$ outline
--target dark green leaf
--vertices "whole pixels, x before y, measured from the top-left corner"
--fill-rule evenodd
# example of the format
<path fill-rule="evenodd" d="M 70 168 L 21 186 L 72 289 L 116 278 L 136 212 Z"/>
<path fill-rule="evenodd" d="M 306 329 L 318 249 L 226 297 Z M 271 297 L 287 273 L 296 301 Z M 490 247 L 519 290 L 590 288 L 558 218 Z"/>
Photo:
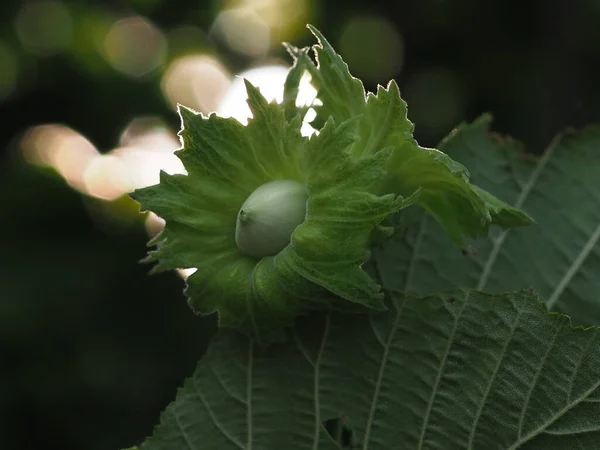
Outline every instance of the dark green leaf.
<path fill-rule="evenodd" d="M 419 295 L 427 295 L 453 286 L 468 287 L 495 292 L 534 287 L 550 308 L 570 314 L 576 324 L 592 325 L 600 323 L 600 188 L 600 128 L 594 127 L 578 132 L 567 132 L 557 138 L 540 158 L 526 154 L 518 142 L 489 132 L 490 116 L 485 116 L 473 123 L 462 125 L 440 145 L 442 150 L 471 169 L 473 182 L 500 198 L 526 212 L 538 222 L 533 227 L 496 233 L 488 238 L 473 241 L 471 252 L 462 256 L 435 222 L 414 210 L 408 210 L 404 216 L 409 230 L 377 250 L 377 258 L 385 284 L 398 290 Z"/>
<path fill-rule="evenodd" d="M 387 312 L 367 315 L 321 314 L 300 320 L 287 343 L 264 348 L 235 333 L 221 331 L 192 377 L 186 381 L 175 402 L 168 407 L 152 437 L 141 446 L 142 450 L 208 450 L 247 449 L 326 450 L 338 448 L 324 431 L 323 421 L 340 417 L 352 431 L 355 448 L 375 450 L 405 449 L 484 450 L 558 450 L 600 448 L 600 330 L 573 329 L 565 316 L 549 313 L 530 292 L 490 296 L 472 291 L 456 291 L 444 295 L 421 299 L 392 294 L 393 304 Z"/>

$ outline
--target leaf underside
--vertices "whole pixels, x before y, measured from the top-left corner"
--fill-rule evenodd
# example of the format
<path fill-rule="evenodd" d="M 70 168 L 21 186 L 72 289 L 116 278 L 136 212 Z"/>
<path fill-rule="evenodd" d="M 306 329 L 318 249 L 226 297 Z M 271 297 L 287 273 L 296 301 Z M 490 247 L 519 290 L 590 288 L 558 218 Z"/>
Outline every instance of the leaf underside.
<path fill-rule="evenodd" d="M 572 328 L 567 317 L 549 313 L 533 294 L 526 292 L 493 296 L 463 289 L 446 294 L 422 299 L 394 294 L 389 312 L 353 316 L 345 314 L 317 315 L 299 320 L 287 343 L 264 348 L 236 333 L 221 330 L 194 374 L 178 393 L 177 400 L 167 408 L 153 436 L 142 445 L 141 450 L 191 449 L 266 449 L 326 450 L 339 448 L 324 431 L 323 421 L 344 416 L 354 435 L 356 449 L 483 449 L 591 449 L 600 447 L 600 330 Z"/>

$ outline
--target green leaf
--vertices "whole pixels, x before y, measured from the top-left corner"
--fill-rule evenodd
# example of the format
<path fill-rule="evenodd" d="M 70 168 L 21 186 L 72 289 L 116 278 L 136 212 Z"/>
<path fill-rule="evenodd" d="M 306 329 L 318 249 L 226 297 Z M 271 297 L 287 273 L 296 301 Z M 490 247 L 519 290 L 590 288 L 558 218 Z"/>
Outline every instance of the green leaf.
<path fill-rule="evenodd" d="M 477 185 L 517 208 L 525 211 L 538 222 L 534 227 L 495 233 L 488 238 L 472 242 L 472 251 L 462 256 L 434 221 L 412 209 L 403 214 L 406 232 L 396 234 L 394 240 L 380 247 L 376 252 L 384 283 L 394 289 L 419 295 L 427 295 L 453 286 L 468 287 L 494 292 L 503 292 L 529 286 L 534 288 L 546 302 L 550 309 L 565 312 L 571 316 L 575 324 L 591 325 L 600 323 L 600 166 L 600 128 L 593 127 L 577 132 L 569 131 L 557 137 L 541 157 L 527 155 L 519 142 L 489 132 L 490 116 L 485 116 L 472 123 L 460 125 L 440 146 L 443 151 L 472 169 L 472 179 Z"/>
<path fill-rule="evenodd" d="M 221 330 L 193 375 L 178 393 L 176 401 L 167 408 L 153 435 L 141 446 L 141 450 L 203 450 L 252 449 L 321 450 L 340 449 L 325 432 L 323 422 L 340 417 L 352 431 L 353 448 L 367 449 L 524 450 L 593 449 L 600 447 L 600 329 L 573 329 L 567 317 L 549 313 L 531 292 L 491 295 L 461 289 L 449 294 L 421 299 L 393 293 L 389 311 L 367 315 L 321 314 L 299 320 L 287 343 L 265 348 L 238 334 Z"/>
<path fill-rule="evenodd" d="M 310 74 L 317 91 L 317 96 L 324 104 L 317 110 L 319 121 L 324 122 L 330 117 L 343 120 L 363 114 L 366 103 L 365 92 L 362 82 L 350 74 L 347 65 L 320 32 L 312 26 L 307 26 L 320 43 L 314 47 L 318 63 L 317 68 L 304 59 L 306 69 Z"/>
<path fill-rule="evenodd" d="M 525 215 L 508 207 L 480 190 L 474 189 L 469 180 L 469 174 L 466 168 L 438 150 L 420 147 L 413 137 L 413 125 L 407 118 L 406 103 L 401 99 L 398 87 L 392 80 L 386 88 L 379 87 L 376 95 L 371 93 L 366 96 L 362 83 L 350 75 L 347 65 L 317 29 L 308 26 L 320 43 L 314 47 L 319 66 L 312 64 L 305 49 L 288 48 L 296 61 L 288 79 L 291 86 L 304 70 L 310 74 L 323 106 L 318 108 L 317 124 L 324 123 L 330 116 L 338 122 L 360 117 L 358 124 L 358 138 L 351 151 L 354 156 L 375 154 L 383 149 L 392 148 L 393 154 L 388 167 L 388 172 L 380 188 L 383 193 L 394 193 L 407 196 L 420 189 L 418 203 L 432 215 L 459 246 L 466 246 L 466 238 L 486 236 L 492 223 L 505 227 L 529 225 L 532 221 Z M 291 99 L 294 91 L 290 88 L 288 92 Z"/>

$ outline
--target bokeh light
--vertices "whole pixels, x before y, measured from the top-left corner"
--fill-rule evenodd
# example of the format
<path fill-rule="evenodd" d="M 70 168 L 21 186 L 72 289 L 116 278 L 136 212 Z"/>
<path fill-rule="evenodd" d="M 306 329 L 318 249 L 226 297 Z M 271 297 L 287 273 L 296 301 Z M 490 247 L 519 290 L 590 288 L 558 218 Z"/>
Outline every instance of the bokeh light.
<path fill-rule="evenodd" d="M 244 56 L 256 58 L 265 56 L 273 44 L 279 45 L 280 41 L 292 39 L 308 20 L 309 10 L 307 0 L 238 0 L 227 2 L 226 7 L 217 17 L 212 28 L 212 32 L 227 44 L 234 51 Z"/>
<path fill-rule="evenodd" d="M 224 12 L 235 11 L 236 15 L 235 19 L 241 22 L 248 21 L 253 21 L 258 22 L 257 18 L 261 19 L 259 23 L 266 25 L 270 33 L 270 41 L 267 46 L 279 45 L 279 42 L 292 39 L 300 30 L 304 29 L 305 24 L 312 21 L 309 19 L 310 11 L 308 0 L 230 0 L 225 3 Z M 253 39 L 252 34 L 246 34 L 247 38 Z"/>
<path fill-rule="evenodd" d="M 85 193 L 91 196 L 105 200 L 113 200 L 134 190 L 158 183 L 161 170 L 171 174 L 180 173 L 185 173 L 182 163 L 173 153 L 180 147 L 180 143 L 175 134 L 164 126 L 158 119 L 148 118 L 139 118 L 133 120 L 125 129 L 121 135 L 119 146 L 107 154 L 99 156 L 85 171 Z"/>
<path fill-rule="evenodd" d="M 145 18 L 138 16 L 119 20 L 111 26 L 104 40 L 103 50 L 107 61 L 117 70 L 129 76 L 136 78 L 145 75 L 158 67 L 165 60 L 167 49 L 167 42 L 162 32 Z"/>
<path fill-rule="evenodd" d="M 15 23 L 17 34 L 22 44 L 28 51 L 41 56 L 45 56 L 50 55 L 65 49 L 70 45 L 73 37 L 73 20 L 70 12 L 66 5 L 57 1 L 43 0 L 43 1 L 26 2 L 16 16 Z"/>
<path fill-rule="evenodd" d="M 439 139 L 446 134 L 458 123 L 464 119 L 466 107 L 465 91 L 460 79 L 451 71 L 445 68 L 438 67 L 423 69 L 412 74 L 404 87 L 402 94 L 409 106 L 408 111 L 408 116 L 411 121 L 416 124 L 416 131 L 425 133 Z"/>
<path fill-rule="evenodd" d="M 269 101 L 283 102 L 284 85 L 289 69 L 288 67 L 279 65 L 271 65 L 251 69 L 240 74 L 235 78 L 226 94 L 217 109 L 217 114 L 223 117 L 232 117 L 244 124 L 251 118 L 251 112 L 247 102 L 247 94 L 244 81 L 246 79 L 260 90 L 261 94 Z M 317 92 L 310 83 L 310 77 L 306 75 L 301 79 L 296 105 L 301 106 L 317 104 L 316 98 Z M 314 110 L 310 110 L 306 117 L 302 129 L 302 135 L 311 135 L 315 130 L 307 123 L 314 118 Z"/>
<path fill-rule="evenodd" d="M 261 94 L 269 101 L 274 101 L 281 102 L 283 99 L 283 84 L 287 75 L 288 68 L 282 65 L 271 65 L 252 69 L 241 73 L 235 77 L 231 86 L 217 109 L 217 114 L 223 117 L 232 117 L 245 124 L 251 116 L 251 112 L 247 102 L 247 94 L 244 81 L 246 79 L 261 91 Z"/>
<path fill-rule="evenodd" d="M 345 25 L 340 38 L 340 53 L 348 64 L 351 71 L 363 80 L 385 84 L 391 78 L 398 74 L 402 66 L 404 55 L 404 41 L 399 31 L 392 22 L 381 16 L 361 16 L 350 19 Z"/>
<path fill-rule="evenodd" d="M 126 170 L 125 192 L 159 183 L 160 170 L 171 174 L 182 174 L 186 172 L 181 161 L 174 154 L 175 150 L 181 148 L 181 144 L 175 133 L 167 128 L 160 122 L 151 118 L 139 118 L 131 122 L 122 134 L 119 147 L 113 150 L 110 154 L 118 157 L 124 163 Z"/>
<path fill-rule="evenodd" d="M 21 147 L 25 157 L 30 163 L 55 169 L 70 185 L 86 195 L 103 200 L 112 201 L 136 189 L 158 183 L 161 170 L 171 174 L 186 173 L 183 165 L 173 152 L 180 147 L 180 142 L 175 133 L 165 127 L 159 120 L 152 118 L 139 118 L 133 120 L 122 133 L 118 147 L 105 154 L 100 154 L 88 140 L 74 130 L 62 125 L 43 125 L 34 127 L 26 132 L 21 142 Z"/>
<path fill-rule="evenodd" d="M 308 6 L 306 0 L 245 0 L 240 3 L 254 11 L 272 28 L 277 29 L 279 35 L 284 34 L 286 30 L 293 26 L 302 25 L 306 22 L 306 18 L 308 14 Z"/>
<path fill-rule="evenodd" d="M 161 85 L 164 94 L 174 109 L 178 103 L 204 113 L 208 113 L 215 110 L 218 104 L 225 94 L 231 82 L 229 73 L 217 59 L 207 55 L 187 55 L 176 59 L 172 62 L 163 77 Z"/>
<path fill-rule="evenodd" d="M 258 57 L 265 56 L 270 47 L 271 41 L 271 33 L 268 25 L 252 8 L 244 7 L 227 9 L 220 13 L 215 22 L 213 28 L 213 32 L 223 39 L 232 50 L 238 53 L 251 57 Z"/>
<path fill-rule="evenodd" d="M 0 100 L 8 96 L 14 90 L 17 83 L 18 73 L 19 69 L 17 60 L 15 54 L 7 44 L 0 40 Z"/>
<path fill-rule="evenodd" d="M 152 237 L 156 236 L 164 228 L 166 221 L 152 212 L 149 212 L 145 222 L 145 228 L 149 236 Z"/>
<path fill-rule="evenodd" d="M 185 280 L 186 279 L 190 276 L 197 271 L 197 268 L 185 268 L 183 269 L 178 269 L 177 271 L 180 277 Z"/>
<path fill-rule="evenodd" d="M 21 141 L 21 148 L 25 157 L 30 163 L 54 168 L 72 187 L 81 191 L 85 191 L 84 173 L 93 160 L 100 155 L 92 143 L 79 133 L 64 125 L 50 124 L 30 128 L 24 135 Z"/>
<path fill-rule="evenodd" d="M 109 154 L 96 157 L 88 164 L 83 173 L 84 187 L 83 192 L 93 197 L 103 200 L 111 201 L 117 199 L 127 192 L 128 188 L 127 175 L 128 177 L 127 168 L 124 162 L 119 157 Z"/>

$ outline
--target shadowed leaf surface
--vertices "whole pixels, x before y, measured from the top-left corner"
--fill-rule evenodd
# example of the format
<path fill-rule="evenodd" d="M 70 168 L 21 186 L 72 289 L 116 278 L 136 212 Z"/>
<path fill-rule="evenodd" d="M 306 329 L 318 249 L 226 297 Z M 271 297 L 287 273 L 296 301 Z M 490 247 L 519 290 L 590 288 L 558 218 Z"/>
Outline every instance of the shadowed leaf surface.
<path fill-rule="evenodd" d="M 549 308 L 569 314 L 576 325 L 597 325 L 600 321 L 600 228 L 600 127 L 589 128 L 579 132 L 567 132 L 557 138 L 540 158 L 527 155 L 518 142 L 489 132 L 490 116 L 484 116 L 473 123 L 462 125 L 439 147 L 453 158 L 469 167 L 473 182 L 501 199 L 526 212 L 536 220 L 536 226 L 496 233 L 472 242 L 472 251 L 463 257 L 436 222 L 418 211 L 409 210 L 403 215 L 407 229 L 378 249 L 376 257 L 385 286 L 417 295 L 427 295 L 455 286 L 497 292 L 533 287 L 546 302 Z"/>
<path fill-rule="evenodd" d="M 573 329 L 567 317 L 549 313 L 533 294 L 525 291 L 513 294 L 491 295 L 461 289 L 441 296 L 420 299 L 393 293 L 389 311 L 355 316 L 344 314 L 318 315 L 302 319 L 291 332 L 287 343 L 264 348 L 233 332 L 221 331 L 192 377 L 186 381 L 175 402 L 168 407 L 153 435 L 140 447 L 145 450 L 172 449 L 338 449 L 321 424 L 331 418 L 346 417 L 348 426 L 353 430 L 357 449 L 552 449 L 597 448 L 600 444 L 600 361 L 599 330 Z"/>

